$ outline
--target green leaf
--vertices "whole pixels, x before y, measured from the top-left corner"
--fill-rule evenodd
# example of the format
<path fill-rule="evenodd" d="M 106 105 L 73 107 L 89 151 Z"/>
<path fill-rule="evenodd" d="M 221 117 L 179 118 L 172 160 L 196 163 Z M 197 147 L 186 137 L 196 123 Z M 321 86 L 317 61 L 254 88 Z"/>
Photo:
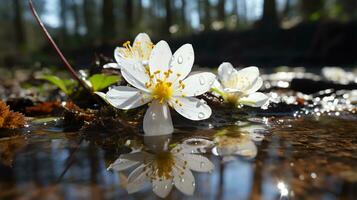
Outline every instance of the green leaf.
<path fill-rule="evenodd" d="M 40 78 L 40 79 L 48 81 L 56 86 L 61 90 L 68 95 L 70 92 L 68 88 L 67 87 L 68 83 L 65 82 L 68 80 L 64 80 L 56 76 L 52 75 L 45 75 Z"/>
<path fill-rule="evenodd" d="M 89 78 L 89 80 L 92 86 L 93 91 L 99 91 L 106 88 L 111 85 L 118 82 L 119 80 L 119 76 L 115 75 L 96 74 L 95 74 Z"/>

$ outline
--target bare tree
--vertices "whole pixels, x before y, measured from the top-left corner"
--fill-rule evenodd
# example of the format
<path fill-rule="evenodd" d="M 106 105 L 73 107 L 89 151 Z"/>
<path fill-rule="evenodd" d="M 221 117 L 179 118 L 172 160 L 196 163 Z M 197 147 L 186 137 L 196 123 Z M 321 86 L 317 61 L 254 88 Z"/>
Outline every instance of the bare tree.
<path fill-rule="evenodd" d="M 87 33 L 86 32 L 86 36 L 90 39 L 94 37 L 95 35 L 96 30 L 95 15 L 95 7 L 96 5 L 94 0 L 84 0 L 83 3 L 84 21 Z"/>
<path fill-rule="evenodd" d="M 223 21 L 225 21 L 225 0 L 219 0 L 217 5 L 218 13 L 218 20 Z"/>
<path fill-rule="evenodd" d="M 182 24 L 182 31 L 184 34 L 187 30 L 187 25 L 186 12 L 185 14 L 186 8 L 186 0 L 181 0 L 181 7 L 180 11 L 181 15 L 180 13 Z"/>
<path fill-rule="evenodd" d="M 80 19 L 78 6 L 76 1 L 74 0 L 72 0 L 72 3 L 71 8 L 74 18 L 74 29 L 75 33 L 74 31 L 76 37 L 78 37 L 80 33 L 79 33 L 81 23 L 80 25 Z"/>
<path fill-rule="evenodd" d="M 115 34 L 115 24 L 114 5 L 113 0 L 103 0 L 102 3 L 103 3 L 102 10 L 102 39 L 104 42 L 110 40 Z"/>
<path fill-rule="evenodd" d="M 67 23 L 67 1 L 65 0 L 60 0 L 60 11 L 61 27 L 61 33 L 64 40 L 66 38 L 68 34 L 67 29 L 68 24 Z"/>
<path fill-rule="evenodd" d="M 279 26 L 279 20 L 277 14 L 276 8 L 276 4 L 275 0 L 264 0 L 263 10 L 263 14 L 261 19 L 260 22 L 260 27 L 269 28 L 275 28 Z"/>
<path fill-rule="evenodd" d="M 324 5 L 324 0 L 312 0 L 314 1 L 308 0 L 301 0 L 300 3 L 300 9 L 302 13 L 303 18 L 304 20 L 308 20 L 312 18 L 310 18 L 314 13 L 318 13 L 321 15 L 318 17 L 321 17 Z"/>
<path fill-rule="evenodd" d="M 143 12 L 144 10 L 143 9 L 142 0 L 138 0 L 137 5 L 137 21 L 140 22 L 141 22 L 143 16 Z"/>
<path fill-rule="evenodd" d="M 210 1 L 208 0 L 204 0 L 204 14 L 205 12 L 204 22 L 205 30 L 210 30 L 211 26 L 211 8 Z"/>
<path fill-rule="evenodd" d="M 165 25 L 165 30 L 166 28 L 165 32 L 170 33 L 169 31 L 170 27 L 172 24 L 172 13 L 171 0 L 165 0 L 165 8 L 166 12 Z"/>
<path fill-rule="evenodd" d="M 125 20 L 126 26 L 129 31 L 132 30 L 133 26 L 133 1 L 131 0 L 125 0 L 124 8 L 125 14 Z"/>
<path fill-rule="evenodd" d="M 23 14 L 23 10 L 22 5 L 20 0 L 14 0 L 14 14 L 15 12 L 14 22 L 15 34 L 17 46 L 20 47 L 26 44 L 26 38 L 24 24 Z"/>

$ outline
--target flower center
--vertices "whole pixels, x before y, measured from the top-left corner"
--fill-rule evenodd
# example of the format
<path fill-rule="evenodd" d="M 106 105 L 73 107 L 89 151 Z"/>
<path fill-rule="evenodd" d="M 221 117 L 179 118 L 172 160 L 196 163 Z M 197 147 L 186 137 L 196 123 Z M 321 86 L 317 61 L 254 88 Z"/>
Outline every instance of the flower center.
<path fill-rule="evenodd" d="M 153 98 L 157 100 L 161 103 L 168 101 L 171 98 L 173 94 L 172 84 L 171 82 L 167 82 L 158 80 L 156 84 L 153 88 L 152 93 Z"/>
<path fill-rule="evenodd" d="M 135 42 L 133 46 L 130 45 L 130 41 L 128 41 L 123 44 L 124 50 L 124 56 L 127 58 L 138 58 L 142 60 L 148 60 L 152 49 L 154 45 L 152 43 L 148 43 L 147 45 L 148 49 L 145 51 L 141 45 L 143 45 L 139 42 Z"/>
<path fill-rule="evenodd" d="M 234 106 L 236 106 L 239 99 L 239 95 L 235 93 L 229 93 L 224 96 L 224 100 L 228 103 Z"/>
<path fill-rule="evenodd" d="M 156 175 L 161 178 L 165 178 L 168 179 L 172 177 L 171 173 L 174 165 L 175 163 L 173 155 L 171 152 L 160 152 L 156 154 L 155 158 L 154 167 L 156 168 L 157 172 L 157 174 Z"/>
<path fill-rule="evenodd" d="M 224 82 L 225 87 L 237 89 L 241 90 L 245 90 L 250 87 L 252 83 L 250 81 L 247 77 L 242 76 L 238 75 L 234 75 L 230 77 L 230 79 Z"/>

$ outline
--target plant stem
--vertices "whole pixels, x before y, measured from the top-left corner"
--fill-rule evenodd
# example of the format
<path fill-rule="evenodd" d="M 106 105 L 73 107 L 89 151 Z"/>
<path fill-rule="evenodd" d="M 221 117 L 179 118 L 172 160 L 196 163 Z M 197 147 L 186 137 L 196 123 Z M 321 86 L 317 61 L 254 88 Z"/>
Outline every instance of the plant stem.
<path fill-rule="evenodd" d="M 61 60 L 72 77 L 74 79 L 86 90 L 87 90 L 90 92 L 92 92 L 90 88 L 87 85 L 77 74 L 73 68 L 69 63 L 68 61 L 64 56 L 61 51 L 56 44 L 47 30 L 40 18 L 35 8 L 34 7 L 32 0 L 29 0 L 29 4 L 31 11 L 44 34 L 48 41 L 52 46 L 57 53 Z"/>

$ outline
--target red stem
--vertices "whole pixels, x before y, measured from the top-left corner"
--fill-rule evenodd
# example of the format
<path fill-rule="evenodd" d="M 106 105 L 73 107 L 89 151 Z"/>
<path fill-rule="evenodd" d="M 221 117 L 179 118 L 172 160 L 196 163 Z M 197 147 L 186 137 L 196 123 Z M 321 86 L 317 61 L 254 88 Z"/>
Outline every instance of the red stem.
<path fill-rule="evenodd" d="M 57 53 L 61 60 L 72 77 L 74 79 L 78 81 L 81 86 L 85 89 L 90 91 L 90 90 L 84 81 L 78 76 L 73 68 L 69 63 L 68 61 L 64 56 L 61 51 L 56 44 L 47 30 L 40 18 L 37 12 L 34 7 L 32 0 L 29 0 L 29 5 L 32 12 L 36 20 L 49 42 Z"/>

